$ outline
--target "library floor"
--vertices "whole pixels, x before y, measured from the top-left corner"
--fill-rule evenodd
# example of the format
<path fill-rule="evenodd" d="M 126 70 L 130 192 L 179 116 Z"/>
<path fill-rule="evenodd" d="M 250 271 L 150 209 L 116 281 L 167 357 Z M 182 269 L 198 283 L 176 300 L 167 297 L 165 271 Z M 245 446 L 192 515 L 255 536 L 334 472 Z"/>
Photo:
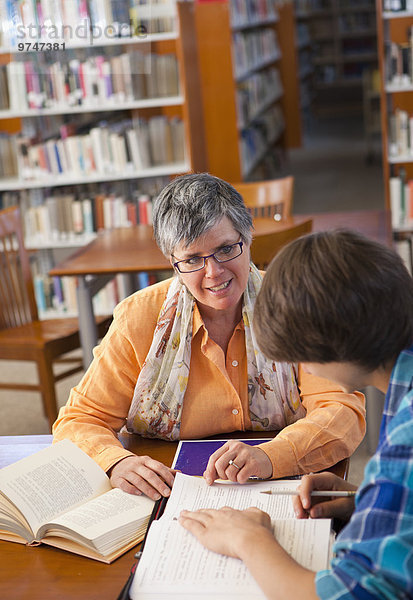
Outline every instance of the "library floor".
<path fill-rule="evenodd" d="M 330 119 L 310 122 L 307 127 L 302 148 L 289 151 L 289 159 L 284 168 L 285 174 L 293 174 L 295 179 L 293 212 L 298 214 L 305 213 L 381 209 L 384 205 L 384 192 L 380 153 L 380 140 L 373 140 L 374 144 L 367 144 L 364 134 L 362 120 L 358 117 L 334 120 Z M 370 155 L 373 160 L 368 160 Z"/>
<path fill-rule="evenodd" d="M 330 121 L 311 124 L 303 148 L 291 151 L 285 174 L 293 174 L 295 178 L 294 212 L 299 213 L 382 208 L 383 204 L 383 189 L 380 161 L 374 161 L 370 164 L 366 163 L 367 149 L 363 134 L 362 122 L 358 119 Z M 42 412 L 40 397 L 36 394 L 0 390 L 0 435 L 16 435 L 48 433 L 48 424 Z M 0 366 L 0 379 L 10 379 L 14 377 L 16 381 L 35 381 L 36 373 L 32 364 L 22 367 L 22 363 L 3 361 Z M 361 481 L 365 463 L 369 457 L 369 445 L 365 439 L 351 459 L 349 479 L 356 484 Z M 69 391 L 78 381 L 80 375 L 76 375 L 57 384 L 58 403 L 60 407 L 65 404 Z"/>

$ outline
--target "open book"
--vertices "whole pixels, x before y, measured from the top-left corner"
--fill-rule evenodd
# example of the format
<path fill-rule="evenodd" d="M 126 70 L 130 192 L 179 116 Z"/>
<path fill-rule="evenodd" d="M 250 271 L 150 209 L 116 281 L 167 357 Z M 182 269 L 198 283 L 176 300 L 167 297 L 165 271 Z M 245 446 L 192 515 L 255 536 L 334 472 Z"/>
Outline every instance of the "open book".
<path fill-rule="evenodd" d="M 0 470 L 0 539 L 35 545 L 44 543 L 107 563 L 111 562 L 143 539 L 154 502 L 145 496 L 134 496 L 112 487 L 106 474 L 91 458 L 70 441 L 64 440 L 1 469 Z"/>
<path fill-rule="evenodd" d="M 309 520 L 295 520 L 291 497 L 284 495 L 270 495 L 259 493 L 270 489 L 295 490 L 300 482 L 295 480 L 262 481 L 245 484 L 215 483 L 209 487 L 202 478 L 177 473 L 171 494 L 162 517 L 151 524 L 142 556 L 139 562 L 129 594 L 132 600 L 180 600 L 184 599 L 245 600 L 264 600 L 264 595 L 244 565 L 240 560 L 219 555 L 206 549 L 175 520 L 183 509 L 194 510 L 201 508 L 219 508 L 225 506 L 241 509 L 255 506 L 270 514 L 276 538 L 286 551 L 304 567 L 315 571 L 328 567 L 332 539 L 330 519 Z"/>

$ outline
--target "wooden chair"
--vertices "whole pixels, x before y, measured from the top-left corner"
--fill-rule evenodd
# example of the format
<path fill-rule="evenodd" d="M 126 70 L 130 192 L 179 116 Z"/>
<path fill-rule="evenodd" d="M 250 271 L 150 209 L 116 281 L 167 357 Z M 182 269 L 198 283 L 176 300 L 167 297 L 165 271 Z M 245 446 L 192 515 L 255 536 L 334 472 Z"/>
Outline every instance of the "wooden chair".
<path fill-rule="evenodd" d="M 25 249 L 19 209 L 16 206 L 0 211 L 0 360 L 34 361 L 37 367 L 39 384 L 33 384 L 0 382 L 0 389 L 9 389 L 40 392 L 44 411 L 51 427 L 57 416 L 57 407 L 55 389 L 56 382 L 84 369 L 81 358 L 64 357 L 65 354 L 80 347 L 78 324 L 77 318 L 67 318 L 39 320 L 28 253 Z M 98 331 L 100 338 L 104 335 L 113 317 L 102 317 L 97 320 Z M 70 363 L 72 368 L 67 368 L 57 374 L 52 370 L 55 362 Z"/>
<path fill-rule="evenodd" d="M 262 235 L 254 235 L 251 247 L 251 261 L 261 270 L 265 270 L 272 259 L 281 248 L 293 240 L 312 231 L 312 219 L 304 218 L 295 219 L 291 217 L 277 223 L 281 227 L 276 231 Z"/>
<path fill-rule="evenodd" d="M 274 218 L 277 222 L 291 216 L 293 197 L 294 178 L 291 175 L 283 178 L 263 181 L 242 183 L 234 183 L 233 185 L 240 193 L 243 197 L 245 203 L 251 213 L 253 218 L 266 217 Z"/>
<path fill-rule="evenodd" d="M 255 234 L 251 247 L 251 259 L 259 269 L 264 270 L 278 251 L 285 245 L 294 239 L 311 232 L 312 228 L 312 220 L 308 218 L 293 217 L 291 213 L 292 209 L 294 180 L 292 176 L 272 180 L 243 183 L 234 183 L 233 185 L 242 195 L 245 203 L 251 213 L 256 225 L 258 220 L 273 219 L 277 222 L 277 229 L 264 234 Z"/>

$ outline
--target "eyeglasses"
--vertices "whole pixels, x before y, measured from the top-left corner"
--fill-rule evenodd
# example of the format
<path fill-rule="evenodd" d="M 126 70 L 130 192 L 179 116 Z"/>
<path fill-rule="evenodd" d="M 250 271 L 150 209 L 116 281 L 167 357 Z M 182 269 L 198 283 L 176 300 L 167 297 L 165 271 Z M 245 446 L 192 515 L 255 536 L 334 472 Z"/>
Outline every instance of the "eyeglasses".
<path fill-rule="evenodd" d="M 203 269 L 206 263 L 206 259 L 213 257 L 218 263 L 224 263 L 233 260 L 242 254 L 243 250 L 243 241 L 225 246 L 213 253 L 207 256 L 195 256 L 188 259 L 178 261 L 172 264 L 180 273 L 188 273 L 197 271 Z"/>

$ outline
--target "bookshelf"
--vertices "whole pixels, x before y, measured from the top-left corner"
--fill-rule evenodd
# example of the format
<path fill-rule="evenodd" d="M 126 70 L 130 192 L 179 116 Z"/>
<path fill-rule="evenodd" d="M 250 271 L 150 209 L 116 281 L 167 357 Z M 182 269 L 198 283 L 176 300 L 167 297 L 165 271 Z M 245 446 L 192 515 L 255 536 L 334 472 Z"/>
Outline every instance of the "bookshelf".
<path fill-rule="evenodd" d="M 390 6 L 386 0 L 377 0 L 377 23 L 379 62 L 381 81 L 380 101 L 381 111 L 383 172 L 384 179 L 386 207 L 391 210 L 393 231 L 396 236 L 413 231 L 413 148 L 412 144 L 413 122 L 413 75 L 411 57 L 413 45 L 412 35 L 413 19 L 413 5 L 406 11 L 406 2 L 394 3 Z M 398 6 L 405 10 L 389 10 Z"/>
<path fill-rule="evenodd" d="M 267 0 L 258 5 L 247 1 L 226 0 L 222 2 L 214 1 L 196 3 L 196 27 L 197 31 L 205 129 L 206 151 L 209 171 L 215 175 L 232 182 L 247 180 L 272 178 L 277 168 L 277 155 L 283 156 L 291 138 L 297 137 L 294 127 L 299 131 L 298 85 L 296 75 L 296 57 L 293 9 L 291 2 L 280 3 L 275 0 Z"/>
<path fill-rule="evenodd" d="M 113 40 L 103 39 L 94 42 L 92 59 L 79 60 L 75 54 L 58 59 L 51 63 L 38 64 L 36 52 L 25 52 L 24 60 L 14 61 L 14 55 L 8 66 L 7 78 L 11 107 L 0 111 L 0 121 L 6 122 L 13 118 L 40 119 L 55 115 L 65 116 L 65 123 L 73 124 L 78 114 L 86 115 L 99 129 L 100 125 L 96 118 L 100 113 L 109 114 L 127 111 L 132 119 L 148 119 L 149 125 L 160 117 L 168 118 L 167 124 L 181 122 L 184 130 L 183 146 L 177 153 L 183 156 L 168 162 L 154 159 L 156 152 L 152 144 L 150 151 L 153 160 L 139 167 L 133 159 L 121 162 L 117 170 L 104 165 L 100 168 L 73 168 L 73 164 L 65 168 L 59 147 L 59 168 L 57 173 L 53 168 L 26 173 L 20 164 L 15 177 L 3 177 L 0 181 L 0 192 L 5 191 L 63 185 L 73 185 L 124 179 L 138 179 L 185 172 L 192 169 L 199 170 L 204 166 L 202 122 L 199 111 L 200 102 L 196 63 L 196 44 L 193 33 L 193 6 L 189 3 L 174 2 L 164 5 L 176 7 L 176 30 L 160 34 L 150 34 L 132 39 L 121 39 L 128 49 L 121 55 L 96 54 L 96 47 L 100 46 L 103 52 L 114 45 Z M 125 78 L 125 63 L 118 64 L 121 73 L 114 72 L 115 61 L 131 55 L 132 50 L 140 60 L 172 58 L 178 71 L 176 87 L 170 95 L 166 89 L 155 91 L 155 97 L 151 97 L 151 90 L 146 89 L 145 97 L 131 98 L 142 93 L 135 90 L 135 80 L 144 78 L 140 69 L 150 69 L 145 73 L 147 88 L 153 65 L 129 64 L 129 79 L 133 88 L 126 93 L 115 86 L 115 75 Z M 68 83 L 63 79 L 62 91 L 59 98 L 59 79 L 55 67 L 62 72 L 62 65 L 72 76 L 87 81 L 92 68 L 90 61 L 94 62 L 93 69 L 108 67 L 110 75 L 104 75 L 94 86 L 100 87 L 93 97 L 87 96 L 84 87 L 75 90 L 76 96 L 75 100 L 67 94 L 62 98 Z M 52 82 L 52 93 L 44 98 L 43 87 L 35 98 L 33 84 L 40 84 Z M 60 55 L 74 52 L 81 47 L 80 43 L 69 42 Z M 109 77 L 112 94 L 101 94 L 100 83 L 106 83 Z M 77 132 L 58 136 L 54 139 L 65 142 Z M 168 72 L 159 73 L 159 86 L 168 79 Z M 37 70 L 33 76 L 28 76 L 28 65 Z M 93 147 L 93 161 L 97 167 L 96 152 Z M 21 152 L 17 151 L 17 159 L 22 158 Z M 80 74 L 79 63 L 84 69 Z M 28 89 L 31 80 L 33 89 Z M 73 63 L 78 70 L 74 72 Z M 116 40 L 119 47 L 121 40 Z"/>
<path fill-rule="evenodd" d="M 314 113 L 323 116 L 342 114 L 361 113 L 362 103 L 363 70 L 374 69 L 377 63 L 375 12 L 374 0 L 302 0 L 299 4 L 304 7 L 310 26 L 313 54 L 314 77 L 313 86 L 315 96 L 313 104 Z"/>
<path fill-rule="evenodd" d="M 73 7 L 90 7 L 87 15 L 68 15 L 64 12 L 70 5 L 62 0 L 56 0 L 53 6 L 58 14 L 49 17 L 55 23 L 69 23 L 64 19 L 86 19 L 88 26 L 95 22 L 91 7 L 102 7 L 111 14 L 104 14 L 111 34 L 86 40 L 72 35 L 59 39 L 59 48 L 51 51 L 39 51 L 43 38 L 26 37 L 23 50 L 19 51 L 20 41 L 6 35 L 9 13 L 2 13 L 0 23 L 0 150 L 5 168 L 0 168 L 0 204 L 6 206 L 18 201 L 22 207 L 27 247 L 36 250 L 35 278 L 41 279 L 53 265 L 53 253 L 85 244 L 95 238 L 98 230 L 151 221 L 148 203 L 171 176 L 185 172 L 206 170 L 206 165 L 193 3 L 172 0 L 142 4 L 117 0 L 69 4 Z M 119 11 L 123 6 L 130 12 L 122 19 L 131 26 L 128 35 L 117 36 L 113 29 L 120 22 Z M 0 3 L 0 11 L 18 7 L 18 2 Z M 25 5 L 33 8 L 40 4 L 26 0 Z M 64 208 L 58 203 L 69 198 L 71 202 Z M 74 297 L 74 290 L 66 290 L 66 296 Z M 25 15 L 28 26 L 33 15 Z M 147 141 L 146 147 L 141 147 L 140 140 Z M 79 227 L 79 214 L 83 225 Z"/>
<path fill-rule="evenodd" d="M 311 114 L 311 107 L 314 97 L 313 81 L 314 77 L 313 52 L 313 46 L 311 34 L 311 15 L 308 0 L 295 0 L 294 5 L 296 44 L 298 59 L 298 76 L 299 88 L 300 106 L 303 124 L 309 121 Z"/>

